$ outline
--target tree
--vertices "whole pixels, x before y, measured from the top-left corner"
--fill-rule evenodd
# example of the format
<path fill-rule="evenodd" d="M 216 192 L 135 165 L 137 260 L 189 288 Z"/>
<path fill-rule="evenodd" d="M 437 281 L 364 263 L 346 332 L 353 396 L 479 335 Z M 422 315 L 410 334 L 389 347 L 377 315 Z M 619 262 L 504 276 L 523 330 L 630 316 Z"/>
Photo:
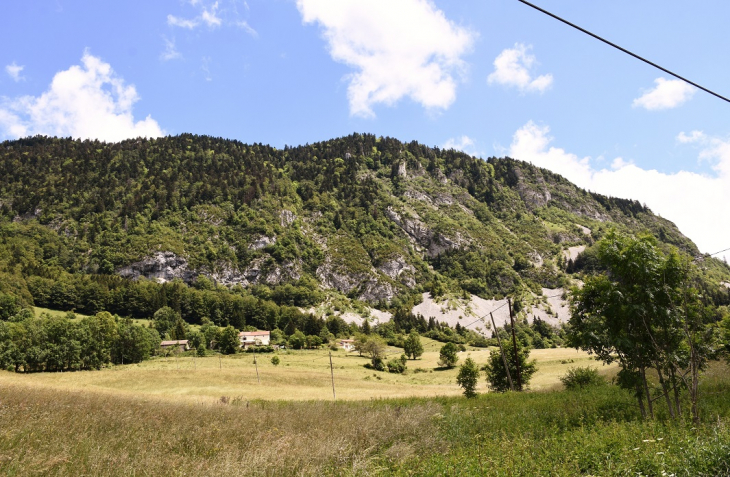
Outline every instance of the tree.
<path fill-rule="evenodd" d="M 503 392 L 510 390 L 510 385 L 504 365 L 504 360 L 500 351 L 497 349 L 490 352 L 489 360 L 484 367 L 489 387 L 492 391 Z M 532 375 L 537 371 L 537 365 L 535 360 L 528 361 L 530 351 L 529 348 L 518 345 L 518 356 L 521 380 L 523 389 L 527 388 Z M 510 340 L 503 342 L 503 350 L 507 359 L 508 367 L 510 375 L 513 379 L 515 387 L 517 389 L 517 368 L 514 357 L 515 356 L 513 343 Z"/>
<path fill-rule="evenodd" d="M 440 367 L 454 368 L 459 359 L 457 354 L 458 348 L 454 343 L 450 342 L 441 347 L 440 354 L 438 363 Z"/>
<path fill-rule="evenodd" d="M 468 356 L 464 363 L 460 367 L 456 380 L 458 385 L 463 388 L 464 395 L 468 398 L 477 397 L 476 388 L 480 372 L 475 362 Z"/>
<path fill-rule="evenodd" d="M 699 372 L 705 366 L 713 347 L 712 315 L 701 301 L 699 291 L 689 286 L 692 280 L 701 281 L 695 266 L 686 258 L 680 257 L 674 248 L 665 254 L 660 250 L 653 236 L 635 237 L 610 231 L 597 245 L 597 265 L 606 273 L 587 278 L 583 288 L 572 292 L 572 310 L 569 339 L 571 345 L 596 355 L 598 359 L 606 363 L 617 361 L 622 369 L 619 375 L 619 385 L 632 389 L 643 416 L 653 417 L 653 403 L 647 378 L 647 369 L 655 369 L 671 418 L 681 413 L 679 392 L 681 383 L 690 390 L 693 417 L 697 422 L 699 417 L 697 405 Z M 691 384 L 683 380 L 686 374 L 691 375 Z M 674 400 L 670 396 L 670 391 L 674 392 Z"/>
<path fill-rule="evenodd" d="M 387 349 L 387 345 L 385 341 L 378 336 L 370 336 L 367 340 L 362 346 L 362 352 L 368 356 L 373 360 L 378 359 L 382 359 L 385 355 Z"/>
<path fill-rule="evenodd" d="M 234 327 L 229 325 L 222 330 L 219 337 L 218 344 L 218 348 L 222 354 L 232 354 L 236 353 L 240 346 L 240 342 L 237 331 Z"/>
<path fill-rule="evenodd" d="M 307 343 L 306 341 L 306 337 L 302 331 L 296 330 L 289 338 L 289 346 L 295 349 L 301 349 L 305 347 Z"/>
<path fill-rule="evenodd" d="M 156 311 L 153 316 L 153 327 L 157 330 L 161 337 L 169 336 L 172 337 L 175 328 L 178 322 L 181 321 L 181 317 L 179 313 L 167 306 L 165 306 Z"/>
<path fill-rule="evenodd" d="M 414 360 L 422 355 L 424 350 L 419 335 L 415 330 L 410 333 L 408 337 L 404 342 L 404 351 L 407 356 Z"/>

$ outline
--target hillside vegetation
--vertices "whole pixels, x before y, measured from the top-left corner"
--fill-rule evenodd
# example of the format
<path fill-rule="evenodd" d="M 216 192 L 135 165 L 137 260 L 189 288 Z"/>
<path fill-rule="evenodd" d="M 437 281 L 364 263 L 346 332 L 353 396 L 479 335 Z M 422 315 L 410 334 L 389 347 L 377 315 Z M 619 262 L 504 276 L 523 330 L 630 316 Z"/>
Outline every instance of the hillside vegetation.
<path fill-rule="evenodd" d="M 567 263 L 564 253 L 570 246 L 591 245 L 611 228 L 632 232 L 646 231 L 689 254 L 697 255 L 697 247 L 670 223 L 636 201 L 606 197 L 580 189 L 556 174 L 510 158 L 481 160 L 453 150 L 443 150 L 371 135 L 356 135 L 280 150 L 264 145 L 191 135 L 115 143 L 36 137 L 0 143 L 0 292 L 18 297 L 24 304 L 91 314 L 104 310 L 124 316 L 148 318 L 159 308 L 168 304 L 192 324 L 207 316 L 219 325 L 270 327 L 264 313 L 244 312 L 246 296 L 274 306 L 308 307 L 331 299 L 369 303 L 380 308 L 414 304 L 423 292 L 499 298 L 518 289 L 539 292 L 540 287 L 556 288 L 566 283 L 566 271 L 574 273 L 591 260 Z M 727 300 L 727 290 L 718 284 L 730 275 L 725 265 L 708 259 L 716 273 L 714 289 L 720 301 Z"/>

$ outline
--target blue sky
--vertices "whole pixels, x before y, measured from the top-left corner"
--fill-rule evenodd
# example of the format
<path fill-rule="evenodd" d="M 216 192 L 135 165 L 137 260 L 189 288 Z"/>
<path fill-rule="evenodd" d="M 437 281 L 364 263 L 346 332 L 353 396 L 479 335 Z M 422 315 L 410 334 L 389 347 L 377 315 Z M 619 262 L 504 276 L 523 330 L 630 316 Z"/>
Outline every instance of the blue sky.
<path fill-rule="evenodd" d="M 615 196 L 636 198 L 675 223 L 708 254 L 730 246 L 730 142 L 730 105 L 615 50 L 513 0 L 246 0 L 96 1 L 32 0 L 4 3 L 0 31 L 0 140 L 38 134 L 109 139 L 190 132 L 282 146 L 315 142 L 355 132 L 366 132 L 461 149 L 481 157 L 509 155 L 557 171 L 584 188 Z M 730 96 L 730 36 L 725 34 L 730 3 L 717 0 L 694 2 L 667 0 L 532 0 L 543 7 L 726 96 Z"/>

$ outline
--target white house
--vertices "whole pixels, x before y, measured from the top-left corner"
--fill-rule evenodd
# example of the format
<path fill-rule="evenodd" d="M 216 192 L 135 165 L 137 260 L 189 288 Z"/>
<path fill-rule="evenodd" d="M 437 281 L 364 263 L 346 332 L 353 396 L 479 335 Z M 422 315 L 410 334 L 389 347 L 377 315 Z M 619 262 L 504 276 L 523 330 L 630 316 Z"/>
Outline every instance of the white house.
<path fill-rule="evenodd" d="M 344 349 L 345 351 L 349 352 L 354 350 L 354 339 L 341 339 L 339 342 L 340 347 Z"/>
<path fill-rule="evenodd" d="M 239 338 L 241 345 L 241 347 L 246 348 L 250 346 L 266 346 L 270 345 L 270 331 L 257 331 L 253 332 L 239 332 Z"/>

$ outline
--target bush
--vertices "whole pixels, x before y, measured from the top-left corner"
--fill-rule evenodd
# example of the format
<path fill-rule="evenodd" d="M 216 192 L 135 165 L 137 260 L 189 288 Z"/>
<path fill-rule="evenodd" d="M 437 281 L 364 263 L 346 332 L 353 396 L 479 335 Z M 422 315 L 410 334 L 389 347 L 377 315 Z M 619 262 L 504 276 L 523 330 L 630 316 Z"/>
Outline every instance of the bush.
<path fill-rule="evenodd" d="M 503 346 L 510 375 L 512 379 L 515 390 L 519 390 L 526 389 L 532 376 L 537 370 L 536 360 L 528 361 L 530 350 L 526 347 L 522 347 L 518 345 L 518 355 L 522 389 L 519 388 L 519 382 L 517 378 L 517 369 L 514 358 L 514 348 L 511 342 L 507 341 Z M 490 352 L 490 356 L 488 361 L 484 368 L 486 372 L 489 387 L 492 391 L 503 392 L 510 390 L 510 387 L 501 352 L 497 349 Z"/>
<path fill-rule="evenodd" d="M 364 365 L 365 367 L 369 369 L 373 369 L 379 371 L 385 371 L 386 367 L 386 366 L 382 358 L 378 357 L 374 357 L 376 358 L 372 358 L 371 362 Z"/>
<path fill-rule="evenodd" d="M 568 369 L 568 372 L 564 376 L 560 377 L 561 381 L 568 390 L 574 390 L 603 385 L 606 383 L 603 377 L 601 377 L 596 369 L 589 367 L 574 367 Z"/>
<path fill-rule="evenodd" d="M 280 358 L 276 355 L 272 357 L 271 360 L 272 365 L 277 366 L 280 364 Z"/>
<path fill-rule="evenodd" d="M 475 362 L 470 357 L 469 356 L 461 366 L 456 381 L 463 389 L 464 395 L 468 398 L 477 397 L 476 388 L 480 372 Z"/>
<path fill-rule="evenodd" d="M 404 373 L 407 367 L 406 362 L 407 364 L 407 358 L 405 354 L 401 354 L 400 358 L 393 358 L 387 362 L 387 368 L 389 372 L 401 374 Z"/>
<path fill-rule="evenodd" d="M 273 347 L 268 345 L 263 345 L 261 346 L 253 346 L 246 348 L 245 352 L 248 353 L 271 353 L 275 351 Z"/>
<path fill-rule="evenodd" d="M 438 364 L 442 367 L 453 368 L 456 364 L 458 360 L 457 354 L 458 350 L 457 346 L 453 343 L 447 343 L 441 348 L 440 352 L 440 356 Z"/>

